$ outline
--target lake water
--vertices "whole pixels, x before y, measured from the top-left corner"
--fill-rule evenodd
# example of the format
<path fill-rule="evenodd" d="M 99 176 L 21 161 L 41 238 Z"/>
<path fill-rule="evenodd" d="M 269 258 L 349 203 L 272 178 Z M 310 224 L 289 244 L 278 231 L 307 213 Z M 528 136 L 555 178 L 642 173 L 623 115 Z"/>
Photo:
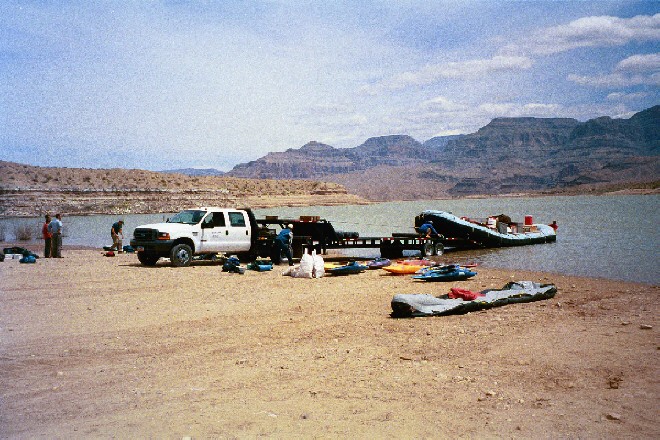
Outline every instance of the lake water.
<path fill-rule="evenodd" d="M 394 232 L 413 232 L 414 216 L 427 209 L 450 211 L 459 216 L 483 218 L 488 215 L 507 214 L 515 221 L 522 221 L 525 215 L 532 215 L 536 223 L 549 223 L 555 219 L 559 225 L 557 242 L 548 244 L 448 253 L 446 257 L 461 262 L 474 261 L 487 266 L 557 272 L 659 284 L 660 272 L 657 260 L 658 248 L 658 228 L 656 222 L 660 195 L 623 195 L 619 196 L 590 196 L 523 198 L 499 198 L 394 202 L 365 205 L 294 207 L 285 207 L 255 210 L 256 216 L 277 215 L 283 218 L 296 218 L 302 215 L 317 215 L 332 222 L 337 230 L 360 232 L 360 236 L 387 236 Z M 98 247 L 110 244 L 109 229 L 118 216 L 64 216 L 65 233 L 64 244 Z M 141 224 L 163 221 L 169 214 L 121 215 L 125 221 L 124 230 L 127 244 L 134 228 Z M 27 224 L 35 228 L 35 237 L 40 236 L 41 218 L 24 219 L 0 219 L 0 228 L 10 241 L 17 224 Z M 352 256 L 371 257 L 378 255 L 378 250 L 350 250 Z"/>

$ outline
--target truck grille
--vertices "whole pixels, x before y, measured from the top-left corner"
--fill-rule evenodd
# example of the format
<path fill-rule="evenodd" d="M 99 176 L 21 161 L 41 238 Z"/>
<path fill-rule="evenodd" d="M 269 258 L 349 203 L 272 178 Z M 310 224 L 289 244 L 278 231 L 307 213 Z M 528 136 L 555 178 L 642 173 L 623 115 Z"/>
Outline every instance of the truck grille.
<path fill-rule="evenodd" d="M 136 228 L 134 231 L 134 238 L 137 240 L 142 240 L 146 241 L 151 240 L 156 240 L 157 236 L 157 230 L 148 228 Z"/>

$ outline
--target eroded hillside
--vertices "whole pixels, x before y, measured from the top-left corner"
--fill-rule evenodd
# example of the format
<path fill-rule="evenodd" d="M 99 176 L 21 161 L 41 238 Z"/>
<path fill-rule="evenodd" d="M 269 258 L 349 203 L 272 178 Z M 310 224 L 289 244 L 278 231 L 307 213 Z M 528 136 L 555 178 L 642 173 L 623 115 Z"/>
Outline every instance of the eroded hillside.
<path fill-rule="evenodd" d="M 40 167 L 0 161 L 0 216 L 29 216 L 40 215 L 45 212 L 59 212 L 69 214 L 92 214 L 103 213 L 114 214 L 168 212 L 177 211 L 186 207 L 210 205 L 252 207 L 323 205 L 354 203 L 365 203 L 363 199 L 348 193 L 341 184 L 306 180 L 281 180 L 204 176 L 193 177 L 181 174 L 160 173 L 142 170 L 61 168 Z"/>

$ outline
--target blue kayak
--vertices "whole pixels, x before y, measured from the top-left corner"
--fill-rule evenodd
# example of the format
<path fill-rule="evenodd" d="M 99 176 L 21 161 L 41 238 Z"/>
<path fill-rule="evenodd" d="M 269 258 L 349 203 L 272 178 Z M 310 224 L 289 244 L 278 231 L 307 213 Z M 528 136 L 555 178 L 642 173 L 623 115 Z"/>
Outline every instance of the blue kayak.
<path fill-rule="evenodd" d="M 333 267 L 325 270 L 334 275 L 346 275 L 359 273 L 363 272 L 369 268 L 354 261 L 345 265 Z"/>
<path fill-rule="evenodd" d="M 421 270 L 419 274 L 412 276 L 413 279 L 427 281 L 432 281 L 445 282 L 465 280 L 474 276 L 478 273 L 462 267 L 456 263 L 451 265 L 431 267 Z"/>

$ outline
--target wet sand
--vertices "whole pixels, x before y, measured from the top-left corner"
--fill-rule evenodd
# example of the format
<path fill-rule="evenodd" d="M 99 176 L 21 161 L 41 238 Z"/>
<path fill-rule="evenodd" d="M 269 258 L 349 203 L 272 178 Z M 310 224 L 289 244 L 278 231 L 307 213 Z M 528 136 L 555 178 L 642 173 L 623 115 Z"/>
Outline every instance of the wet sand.
<path fill-rule="evenodd" d="M 354 276 L 299 279 L 280 276 L 285 266 L 263 273 L 248 271 L 243 275 L 222 272 L 220 264 L 198 263 L 189 268 L 141 267 L 132 253 L 109 258 L 97 250 L 64 248 L 64 259 L 41 259 L 31 266 L 14 260 L 0 263 L 0 406 L 0 438 L 154 437 L 159 438 L 252 438 L 262 436 L 281 438 L 371 438 L 514 437 L 659 438 L 658 286 L 478 266 L 475 279 L 453 283 L 424 283 L 374 270 Z M 391 319 L 390 300 L 395 293 L 446 293 L 453 285 L 475 290 L 498 288 L 515 279 L 557 284 L 558 294 L 551 300 L 514 305 L 458 316 L 405 319 Z M 441 258 L 451 263 L 451 254 Z"/>

